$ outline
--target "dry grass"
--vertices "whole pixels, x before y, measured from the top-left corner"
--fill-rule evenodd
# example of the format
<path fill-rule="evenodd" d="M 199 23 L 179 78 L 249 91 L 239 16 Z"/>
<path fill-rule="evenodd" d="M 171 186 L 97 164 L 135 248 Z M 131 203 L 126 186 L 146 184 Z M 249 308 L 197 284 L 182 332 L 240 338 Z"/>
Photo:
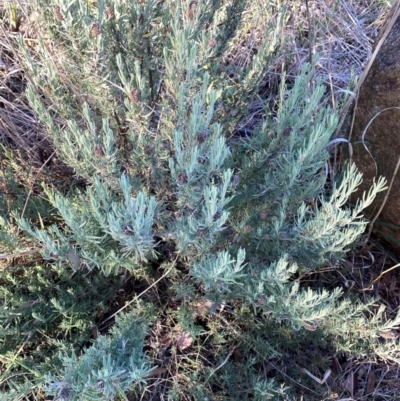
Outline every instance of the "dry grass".
<path fill-rule="evenodd" d="M 37 120 L 29 106 L 24 96 L 25 82 L 26 77 L 16 52 L 16 37 L 21 32 L 10 32 L 10 22 L 8 16 L 8 9 L 4 3 L 0 7 L 0 14 L 3 18 L 0 22 L 0 87 L 1 139 L 3 143 L 11 142 L 20 149 L 27 151 L 33 151 L 40 146 L 40 142 L 48 138 L 47 133 L 39 127 Z M 29 3 L 20 1 L 18 7 L 19 11 L 18 15 L 21 22 L 27 18 L 24 10 L 27 10 Z"/>
<path fill-rule="evenodd" d="M 372 43 L 377 36 L 385 14 L 389 9 L 392 2 L 381 0 L 294 0 L 289 2 L 282 0 L 270 0 L 265 7 L 280 9 L 283 3 L 288 4 L 288 11 L 282 35 L 285 39 L 285 52 L 276 55 L 274 62 L 267 68 L 259 100 L 251 106 L 247 120 L 242 122 L 242 126 L 249 130 L 260 122 L 266 104 L 272 101 L 277 93 L 281 76 L 284 71 L 289 79 L 297 76 L 302 65 L 310 60 L 313 54 L 319 53 L 316 75 L 322 78 L 327 88 L 323 106 L 328 103 L 339 113 L 344 101 L 354 88 L 356 80 L 362 73 L 364 67 L 371 56 Z M 5 4 L 0 6 L 0 144 L 10 149 L 19 150 L 21 168 L 38 171 L 52 152 L 51 141 L 43 127 L 39 124 L 24 95 L 26 77 L 15 51 L 16 35 L 23 34 L 26 40 L 35 35 L 35 31 L 29 23 L 29 2 L 17 0 L 21 21 L 20 32 L 11 32 Z M 394 273 L 381 274 L 396 262 L 389 252 L 372 243 L 360 253 L 354 252 L 341 269 L 326 272 L 316 278 L 329 284 L 341 285 L 345 288 L 356 288 L 362 296 L 379 295 L 388 308 L 389 315 L 397 309 L 400 288 Z M 340 360 L 333 363 L 335 371 L 322 386 L 326 387 L 326 399 L 367 400 L 387 400 L 399 398 L 399 367 L 384 363 L 376 364 L 371 361 Z M 241 66 L 248 63 L 252 54 L 262 40 L 263 24 L 269 24 L 263 17 L 265 10 L 258 2 L 253 2 L 244 16 L 246 28 L 238 39 L 230 57 L 232 65 Z M 177 365 L 173 364 L 156 372 L 160 374 L 146 391 L 157 393 L 163 386 L 168 388 L 170 380 L 177 380 L 176 372 L 168 371 Z M 154 328 L 152 340 L 159 343 L 156 347 L 161 351 L 177 336 L 171 332 L 171 325 L 161 325 Z M 172 356 L 179 359 L 179 353 Z M 178 381 L 184 383 L 184 376 Z M 338 168 L 334 164 L 332 172 Z"/>

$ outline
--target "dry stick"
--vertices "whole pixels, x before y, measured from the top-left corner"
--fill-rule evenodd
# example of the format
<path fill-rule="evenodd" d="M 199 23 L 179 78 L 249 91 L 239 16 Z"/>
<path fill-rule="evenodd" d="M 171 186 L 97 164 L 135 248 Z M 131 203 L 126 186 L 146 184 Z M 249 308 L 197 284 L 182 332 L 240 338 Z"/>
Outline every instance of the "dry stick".
<path fill-rule="evenodd" d="M 384 271 L 377 277 L 372 281 L 368 287 L 362 290 L 363 291 L 370 291 L 373 287 L 374 283 L 375 283 L 380 280 L 383 276 L 384 275 L 389 272 L 399 267 L 400 267 L 400 263 L 399 263 Z"/>
<path fill-rule="evenodd" d="M 157 280 L 151 285 L 143 291 L 143 292 L 136 296 L 117 311 L 102 322 L 103 325 L 105 323 L 114 317 L 119 313 L 130 305 L 138 299 L 149 290 L 165 277 L 166 277 L 176 264 L 177 258 L 173 261 L 173 262 L 170 268 Z"/>
<path fill-rule="evenodd" d="M 14 227 L 13 220 L 13 218 L 11 214 L 11 192 L 8 185 L 7 180 L 5 168 L 3 161 L 3 155 L 1 149 L 0 152 L 0 168 L 2 172 L 4 181 L 4 187 L 6 196 L 7 210 L 9 218 L 10 226 L 12 228 Z"/>
<path fill-rule="evenodd" d="M 306 11 L 308 23 L 309 47 L 309 63 L 312 64 L 313 55 L 313 51 L 312 46 L 313 48 L 313 42 L 314 26 L 311 25 L 311 17 L 309 7 L 308 0 L 306 0 Z"/>
<path fill-rule="evenodd" d="M 336 113 L 336 106 L 334 90 L 332 77 L 331 70 L 331 64 L 332 46 L 330 40 L 329 42 L 329 49 L 328 62 L 329 80 L 330 88 L 331 92 L 332 104 L 333 109 Z M 335 160 L 336 158 L 336 153 L 337 153 L 335 149 Z"/>
<path fill-rule="evenodd" d="M 229 351 L 228 355 L 222 363 L 213 370 L 206 380 L 204 384 L 205 385 L 206 385 L 212 376 L 221 368 L 227 363 L 229 359 L 232 355 L 235 350 L 238 346 L 240 344 L 238 344 Z"/>
<path fill-rule="evenodd" d="M 37 248 L 35 249 L 34 249 L 26 251 L 21 251 L 16 253 L 0 254 L 0 260 L 2 260 L 10 258 L 14 258 L 27 255 L 34 254 L 39 252 L 42 251 L 42 248 Z"/>
<path fill-rule="evenodd" d="M 386 29 L 384 34 L 378 43 L 374 51 L 372 56 L 364 70 L 360 78 L 354 91 L 355 95 L 355 99 L 352 97 L 349 98 L 345 105 L 343 109 L 341 118 L 338 126 L 333 137 L 337 137 L 343 125 L 345 119 L 347 115 L 348 111 L 354 100 L 355 100 L 355 106 L 352 118 L 352 120 L 348 139 L 350 143 L 355 119 L 355 113 L 357 106 L 360 89 L 378 53 L 391 30 L 400 13 L 400 2 L 398 2 L 389 23 L 385 29 Z"/>

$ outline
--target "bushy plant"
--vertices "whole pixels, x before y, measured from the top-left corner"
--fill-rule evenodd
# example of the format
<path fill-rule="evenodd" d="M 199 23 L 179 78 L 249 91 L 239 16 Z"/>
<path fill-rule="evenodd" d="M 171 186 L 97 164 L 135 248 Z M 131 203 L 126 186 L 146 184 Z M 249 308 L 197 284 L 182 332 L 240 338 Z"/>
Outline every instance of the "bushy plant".
<path fill-rule="evenodd" d="M 284 399 L 296 396 L 296 385 L 278 374 L 263 375 L 262 365 L 282 358 L 289 373 L 300 374 L 288 356 L 298 347 L 310 347 L 317 351 L 329 347 L 336 352 L 399 359 L 399 349 L 394 340 L 378 343 L 379 332 L 395 327 L 400 320 L 385 322 L 383 310 L 374 311 L 374 299 L 363 304 L 338 289 L 303 287 L 301 275 L 317 271 L 341 259 L 367 226 L 361 212 L 386 185 L 380 179 L 352 210 L 345 203 L 362 179 L 353 166 L 336 182 L 328 182 L 329 142 L 339 120 L 330 107 L 320 107 L 325 87 L 314 75 L 316 58 L 294 81 L 283 76 L 275 104 L 266 103 L 261 123 L 242 128 L 252 104 L 257 101 L 265 73 L 282 46 L 281 27 L 286 17 L 284 5 L 257 10 L 266 24 L 258 29 L 265 33 L 245 63 L 235 63 L 235 50 L 247 25 L 246 0 L 140 1 L 36 0 L 35 6 L 41 17 L 42 33 L 34 53 L 19 41 L 29 81 L 25 95 L 52 139 L 59 159 L 72 168 L 84 183 L 65 189 L 43 184 L 43 192 L 29 199 L 28 206 L 40 195 L 49 204 L 45 223 L 42 214 L 21 215 L 21 210 L 2 207 L 2 244 L 10 253 L 28 245 L 40 252 L 40 261 L 27 267 L 9 268 L 1 275 L 1 383 L 5 399 L 50 395 L 66 400 L 107 400 L 115 398 L 146 397 L 146 387 L 160 358 L 152 339 L 159 324 L 178 329 L 177 340 L 170 337 L 170 346 L 177 357 L 175 380 L 163 389 L 168 399 Z M 109 334 L 103 324 L 112 322 L 116 314 L 118 319 Z M 11 227 L 11 215 L 17 222 L 20 232 Z M 139 298 L 152 305 L 150 313 Z M 195 346 L 198 354 L 184 354 Z M 14 237 L 21 243 L 13 250 Z M 122 290 L 122 302 L 115 302 Z"/>

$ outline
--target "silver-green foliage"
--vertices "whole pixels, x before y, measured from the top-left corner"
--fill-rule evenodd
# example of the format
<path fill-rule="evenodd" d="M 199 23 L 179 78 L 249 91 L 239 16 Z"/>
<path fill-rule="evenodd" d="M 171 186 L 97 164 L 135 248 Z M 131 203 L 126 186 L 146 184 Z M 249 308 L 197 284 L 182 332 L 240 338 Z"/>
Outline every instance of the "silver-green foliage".
<path fill-rule="evenodd" d="M 365 229 L 362 211 L 386 185 L 381 178 L 353 209 L 345 204 L 362 179 L 352 165 L 338 182 L 328 182 L 328 145 L 339 119 L 328 106 L 320 108 L 325 86 L 313 78 L 316 59 L 291 84 L 283 75 L 276 105 L 265 104 L 263 123 L 252 127 L 251 135 L 241 136 L 235 131 L 256 98 L 264 72 L 279 47 L 280 30 L 285 16 L 284 7 L 270 22 L 256 54 L 244 65 L 229 64 L 230 45 L 246 2 L 204 1 L 98 1 L 96 6 L 85 0 L 58 1 L 37 0 L 36 4 L 46 22 L 54 48 L 40 40 L 36 62 L 21 41 L 25 65 L 33 78 L 26 91 L 30 103 L 49 132 L 61 158 L 86 180 L 86 186 L 65 195 L 45 186 L 45 194 L 61 220 L 40 228 L 27 220 L 18 218 L 19 226 L 35 241 L 44 258 L 61 269 L 87 270 L 111 277 L 127 271 L 135 277 L 142 276 L 144 267 L 165 262 L 161 244 L 172 244 L 173 256 L 190 274 L 173 287 L 175 297 L 189 303 L 203 295 L 215 303 L 240 302 L 267 321 L 298 331 L 310 326 L 317 328 L 339 349 L 364 355 L 370 348 L 376 351 L 375 336 L 383 318 L 381 310 L 375 320 L 363 320 L 363 332 L 358 326 L 365 310 L 372 306 L 344 300 L 342 290 L 304 289 L 296 278 L 299 273 L 315 271 L 342 257 Z M 73 399 L 110 399 L 125 392 L 135 383 L 142 381 L 148 372 L 141 351 L 144 330 L 142 326 L 132 347 L 134 357 L 123 354 L 125 342 L 121 322 L 129 323 L 127 318 L 122 318 L 109 337 L 101 337 L 80 356 L 63 356 L 63 371 L 49 376 L 46 391 L 54 395 L 79 394 Z M 397 345 L 383 356 L 394 358 L 399 354 Z M 282 344 L 270 343 L 273 355 L 278 355 Z M 353 336 L 357 347 L 350 345 L 349 336 Z M 265 383 L 266 395 L 273 388 Z"/>
<path fill-rule="evenodd" d="M 97 399 L 112 400 L 119 396 L 125 398 L 126 390 L 145 384 L 145 378 L 153 369 L 148 367 L 148 363 L 142 350 L 149 320 L 141 318 L 135 309 L 134 311 L 118 317 L 108 336 L 99 336 L 92 346 L 88 348 L 83 356 L 79 358 L 73 353 L 64 353 L 61 357 L 64 368 L 62 382 L 54 375 L 47 375 L 46 384 L 42 386 L 46 394 L 73 401 L 93 400 Z"/>

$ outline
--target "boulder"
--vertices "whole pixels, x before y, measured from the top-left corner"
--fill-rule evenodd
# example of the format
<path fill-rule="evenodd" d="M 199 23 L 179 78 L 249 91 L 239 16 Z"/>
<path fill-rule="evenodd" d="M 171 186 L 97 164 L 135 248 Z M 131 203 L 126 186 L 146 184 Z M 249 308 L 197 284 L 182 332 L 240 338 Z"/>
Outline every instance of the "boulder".
<path fill-rule="evenodd" d="M 400 254 L 400 170 L 394 175 L 400 156 L 400 1 L 397 1 L 388 16 L 374 44 L 374 51 L 372 59 L 366 69 L 359 91 L 358 100 L 354 111 L 355 115 L 354 124 L 351 136 L 351 141 L 353 148 L 353 160 L 363 175 L 363 184 L 354 196 L 360 197 L 361 191 L 367 191 L 371 186 L 373 179 L 383 175 L 389 183 L 395 177 L 387 200 L 373 227 L 375 232 L 390 242 L 393 246 L 395 251 Z M 375 217 L 384 199 L 386 192 L 379 194 L 373 205 L 366 210 L 366 216 L 371 219 Z"/>

